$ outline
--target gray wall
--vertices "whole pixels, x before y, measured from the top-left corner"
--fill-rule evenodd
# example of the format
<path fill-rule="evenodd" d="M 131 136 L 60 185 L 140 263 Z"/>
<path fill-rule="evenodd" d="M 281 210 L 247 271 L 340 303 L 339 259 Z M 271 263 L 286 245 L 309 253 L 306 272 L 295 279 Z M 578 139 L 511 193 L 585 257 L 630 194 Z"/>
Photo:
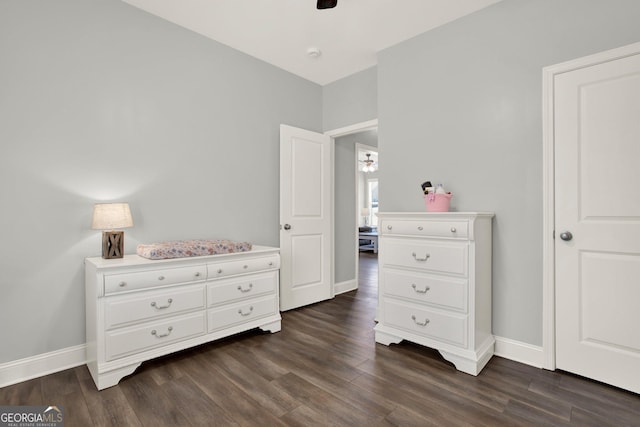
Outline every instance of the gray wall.
<path fill-rule="evenodd" d="M 356 159 L 355 144 L 358 143 L 377 147 L 377 131 L 366 131 L 335 138 L 335 191 L 334 195 L 335 207 L 335 256 L 334 261 L 335 275 L 335 283 L 342 282 L 355 279 L 355 241 L 357 225 L 356 220 L 356 198 L 355 163 Z"/>
<path fill-rule="evenodd" d="M 330 130 L 379 117 L 381 208 L 385 211 L 423 211 L 418 185 L 425 179 L 442 180 L 454 192 L 455 209 L 496 211 L 494 239 L 494 332 L 498 335 L 534 344 L 541 344 L 542 193 L 541 67 L 640 40 L 640 3 L 636 0 L 508 0 L 379 53 L 379 66 L 321 87 L 114 0 L 4 1 L 0 1 L 0 225 L 3 235 L 0 250 L 0 323 L 12 326 L 0 333 L 0 363 L 84 343 L 83 257 L 100 255 L 100 232 L 89 230 L 91 207 L 96 201 L 129 201 L 136 227 L 126 230 L 126 253 L 132 253 L 137 243 L 181 238 L 230 237 L 270 245 L 278 245 L 278 124 L 284 123 L 316 131 Z"/>
<path fill-rule="evenodd" d="M 536 345 L 542 342 L 542 89 L 541 70 L 546 66 L 634 42 L 640 41 L 640 2 L 633 0 L 507 0 L 383 51 L 379 54 L 378 71 L 379 151 L 382 160 L 380 171 L 380 202 L 382 211 L 424 211 L 419 184 L 427 179 L 444 183 L 453 194 L 453 209 L 461 211 L 492 211 L 497 214 L 494 221 L 493 308 L 494 334 Z"/>
<path fill-rule="evenodd" d="M 323 94 L 323 130 L 328 131 L 371 120 L 377 118 L 377 67 L 372 67 L 324 86 L 322 90 Z"/>
<path fill-rule="evenodd" d="M 186 238 L 231 238 L 278 246 L 279 123 L 322 132 L 322 87 L 114 0 L 0 1 L 0 227 L 2 234 L 0 249 L 0 325 L 0 363 L 85 343 L 83 257 L 100 255 L 100 232 L 89 229 L 94 201 L 129 201 L 136 226 L 125 231 L 125 252 L 134 253 L 137 243 Z"/>

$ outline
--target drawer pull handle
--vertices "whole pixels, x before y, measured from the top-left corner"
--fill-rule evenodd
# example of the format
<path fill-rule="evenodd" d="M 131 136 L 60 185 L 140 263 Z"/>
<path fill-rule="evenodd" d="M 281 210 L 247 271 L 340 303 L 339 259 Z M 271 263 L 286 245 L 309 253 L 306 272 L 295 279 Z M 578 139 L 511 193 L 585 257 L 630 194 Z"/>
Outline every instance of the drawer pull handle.
<path fill-rule="evenodd" d="M 415 252 L 413 252 L 412 255 L 415 260 L 421 262 L 427 261 L 430 257 L 430 254 L 427 253 L 423 258 L 419 258 Z"/>
<path fill-rule="evenodd" d="M 223 270 L 222 269 L 218 269 L 217 272 L 219 274 L 221 274 Z"/>
<path fill-rule="evenodd" d="M 418 226 L 418 230 L 421 231 L 423 230 L 423 227 L 422 226 Z"/>
<path fill-rule="evenodd" d="M 201 273 L 200 272 L 196 272 L 195 275 L 195 277 L 200 277 Z"/>
<path fill-rule="evenodd" d="M 163 276 L 159 276 L 158 279 L 159 280 L 161 281 L 165 279 L 165 277 Z"/>
<path fill-rule="evenodd" d="M 252 289 L 254 284 L 250 283 L 247 289 L 243 289 L 242 286 L 243 285 L 238 285 L 237 289 L 241 292 L 244 293 L 250 292 Z"/>
<path fill-rule="evenodd" d="M 416 325 L 421 326 L 425 326 L 430 323 L 430 321 L 429 319 L 425 319 L 425 320 L 426 321 L 422 322 L 417 321 L 416 316 L 414 315 L 412 315 L 412 319 Z"/>
<path fill-rule="evenodd" d="M 412 287 L 416 293 L 425 294 L 430 290 L 430 288 L 429 286 L 425 286 L 425 288 L 426 289 L 422 290 L 417 289 L 417 288 L 416 284 L 412 284 Z"/>
<path fill-rule="evenodd" d="M 451 227 L 451 231 L 452 233 L 456 233 L 457 231 L 455 227 Z"/>
<path fill-rule="evenodd" d="M 173 329 L 173 327 L 171 326 L 169 326 L 166 333 L 162 334 L 158 334 L 156 330 L 155 329 L 151 331 L 151 335 L 153 335 L 157 338 L 161 338 L 166 337 L 170 335 Z"/>
<path fill-rule="evenodd" d="M 252 307 L 254 306 L 250 306 L 249 311 L 246 313 L 243 312 L 241 308 L 240 310 L 239 308 L 238 313 L 239 314 L 244 317 L 245 316 L 249 316 L 252 312 L 254 308 Z"/>
<path fill-rule="evenodd" d="M 268 264 L 270 267 L 273 266 L 273 262 L 269 262 L 269 264 Z"/>
<path fill-rule="evenodd" d="M 163 306 L 158 306 L 156 302 L 155 301 L 150 303 L 151 306 L 159 310 L 165 309 L 170 307 L 173 301 L 170 297 L 167 301 L 167 304 Z"/>
<path fill-rule="evenodd" d="M 248 268 L 248 265 L 244 265 L 243 268 L 246 269 Z"/>
<path fill-rule="evenodd" d="M 119 283 L 120 288 L 121 287 L 125 287 L 127 284 L 127 283 L 123 281 Z"/>
<path fill-rule="evenodd" d="M 388 230 L 392 230 L 392 226 L 390 225 L 388 225 L 387 228 Z"/>

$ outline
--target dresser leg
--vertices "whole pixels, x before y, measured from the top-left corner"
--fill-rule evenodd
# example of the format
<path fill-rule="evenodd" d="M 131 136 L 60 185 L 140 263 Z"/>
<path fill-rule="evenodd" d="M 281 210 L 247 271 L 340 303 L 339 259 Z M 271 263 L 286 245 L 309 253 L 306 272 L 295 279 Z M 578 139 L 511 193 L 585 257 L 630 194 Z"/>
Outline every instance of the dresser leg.
<path fill-rule="evenodd" d="M 260 329 L 266 332 L 275 333 L 280 331 L 281 329 L 281 321 L 279 320 L 274 322 L 273 322 L 260 326 Z"/>
<path fill-rule="evenodd" d="M 490 351 L 484 352 L 477 361 L 472 359 L 468 359 L 448 352 L 443 350 L 438 350 L 444 359 L 454 364 L 457 370 L 475 376 L 477 376 L 493 355 L 493 347 Z"/>
<path fill-rule="evenodd" d="M 140 365 L 142 363 L 134 363 L 136 364 L 129 365 L 106 372 L 97 374 L 97 377 L 92 371 L 91 373 L 98 390 L 101 390 L 117 385 L 122 378 L 133 373 Z"/>
<path fill-rule="evenodd" d="M 377 330 L 375 332 L 375 341 L 378 343 L 388 346 L 392 344 L 396 344 L 400 343 L 403 339 L 403 338 L 393 335 Z"/>
<path fill-rule="evenodd" d="M 438 350 L 444 359 L 454 364 L 457 370 L 472 375 L 477 376 L 480 370 L 477 365 L 478 364 L 474 361 L 442 350 Z"/>

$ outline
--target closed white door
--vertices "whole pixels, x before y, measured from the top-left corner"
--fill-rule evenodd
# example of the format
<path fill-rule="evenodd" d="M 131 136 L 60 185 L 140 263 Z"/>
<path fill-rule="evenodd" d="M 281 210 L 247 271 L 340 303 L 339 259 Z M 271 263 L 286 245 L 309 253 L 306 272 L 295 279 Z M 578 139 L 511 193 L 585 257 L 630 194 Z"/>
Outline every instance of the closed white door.
<path fill-rule="evenodd" d="M 284 311 L 331 298 L 333 294 L 331 253 L 332 255 L 333 171 L 332 162 L 333 150 L 331 138 L 325 135 L 284 125 L 280 126 L 280 237 L 281 262 L 280 289 L 280 309 Z"/>
<path fill-rule="evenodd" d="M 554 77 L 555 175 L 556 331 L 556 367 L 561 369 L 640 393 L 640 55 L 636 54 L 619 59 L 602 62 L 558 75 Z"/>

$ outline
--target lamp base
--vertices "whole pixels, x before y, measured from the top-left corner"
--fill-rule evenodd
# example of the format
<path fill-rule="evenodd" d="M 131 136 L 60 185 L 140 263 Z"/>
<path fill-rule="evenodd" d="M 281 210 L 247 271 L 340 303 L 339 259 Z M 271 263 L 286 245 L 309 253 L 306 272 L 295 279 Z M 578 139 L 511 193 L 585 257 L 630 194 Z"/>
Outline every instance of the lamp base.
<path fill-rule="evenodd" d="M 124 231 L 103 231 L 102 236 L 102 257 L 106 259 L 123 258 L 124 252 Z"/>

